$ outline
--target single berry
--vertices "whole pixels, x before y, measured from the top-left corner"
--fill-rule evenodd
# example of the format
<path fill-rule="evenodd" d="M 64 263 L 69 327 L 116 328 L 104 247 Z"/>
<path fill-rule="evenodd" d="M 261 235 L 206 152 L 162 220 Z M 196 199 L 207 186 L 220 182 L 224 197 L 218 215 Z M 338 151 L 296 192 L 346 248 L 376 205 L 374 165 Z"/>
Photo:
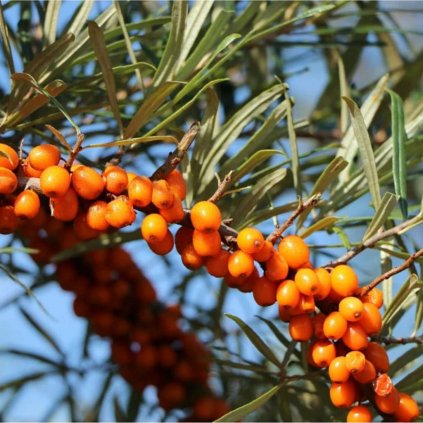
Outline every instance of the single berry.
<path fill-rule="evenodd" d="M 104 182 L 100 174 L 95 170 L 89 167 L 80 165 L 72 173 L 72 179 L 71 177 L 72 186 L 79 197 L 81 197 L 87 200 L 93 200 L 100 196 L 104 189 Z"/>
<path fill-rule="evenodd" d="M 38 195 L 35 191 L 31 190 L 24 190 L 17 196 L 14 205 L 14 211 L 16 216 L 20 218 L 27 219 L 31 219 L 35 218 L 38 214 L 40 209 L 40 200 Z"/>
<path fill-rule="evenodd" d="M 153 181 L 152 198 L 152 203 L 159 209 L 168 209 L 173 206 L 174 198 L 174 194 L 169 185 L 164 179 L 159 179 L 161 180 Z"/>
<path fill-rule="evenodd" d="M 324 322 L 323 329 L 325 336 L 329 339 L 333 340 L 337 340 L 341 339 L 344 335 L 347 329 L 348 324 L 347 321 L 340 312 L 335 311 L 329 314 L 326 318 Z"/>
<path fill-rule="evenodd" d="M 358 391 L 354 381 L 350 380 L 340 383 L 332 383 L 330 389 L 330 397 L 332 404 L 336 407 L 348 408 L 357 400 L 358 396 Z"/>
<path fill-rule="evenodd" d="M 196 230 L 194 230 L 192 240 L 193 247 L 200 256 L 216 256 L 221 250 L 221 239 L 220 235 L 218 231 L 208 232 L 207 233 Z"/>
<path fill-rule="evenodd" d="M 228 262 L 230 255 L 229 251 L 222 249 L 221 248 L 218 254 L 207 258 L 205 262 L 205 265 L 209 274 L 216 277 L 220 278 L 221 277 L 225 277 L 228 271 Z"/>
<path fill-rule="evenodd" d="M 339 310 L 345 319 L 352 322 L 360 320 L 361 319 L 364 308 L 363 304 L 361 300 L 355 297 L 345 297 L 340 301 L 339 306 Z"/>
<path fill-rule="evenodd" d="M 332 288 L 336 293 L 342 297 L 350 296 L 354 294 L 358 287 L 358 279 L 354 271 L 350 266 L 346 265 L 338 265 L 332 270 L 331 275 L 331 284 Z"/>
<path fill-rule="evenodd" d="M 190 216 L 192 224 L 195 229 L 205 232 L 215 231 L 219 229 L 221 224 L 221 213 L 218 207 L 213 203 L 209 201 L 200 201 L 192 207 Z"/>
<path fill-rule="evenodd" d="M 245 278 L 249 276 L 253 272 L 254 268 L 254 261 L 250 255 L 240 250 L 236 250 L 229 258 L 228 263 L 228 270 L 231 275 L 235 277 Z"/>
<path fill-rule="evenodd" d="M 105 185 L 106 190 L 111 193 L 117 195 L 121 194 L 127 189 L 128 185 L 128 178 L 127 173 L 125 170 L 118 166 L 109 165 L 104 169 L 103 174 L 103 178 Z"/>
<path fill-rule="evenodd" d="M 43 194 L 48 197 L 53 198 L 58 198 L 65 195 L 69 189 L 71 181 L 71 177 L 69 173 L 64 167 L 56 166 L 51 166 L 42 171 L 40 178 L 40 187 Z"/>
<path fill-rule="evenodd" d="M 237 240 L 237 244 L 240 249 L 246 253 L 250 254 L 254 254 L 260 252 L 264 245 L 264 238 L 261 232 L 254 228 L 244 228 L 238 233 Z"/>
<path fill-rule="evenodd" d="M 303 315 L 293 316 L 289 323 L 289 331 L 291 338 L 295 341 L 299 341 L 303 342 L 307 341 L 312 338 L 313 332 L 313 322 L 311 317 L 307 314 L 301 314 Z"/>
<path fill-rule="evenodd" d="M 348 413 L 346 419 L 347 423 L 359 423 L 363 422 L 364 423 L 371 422 L 372 420 L 372 416 L 371 412 L 368 407 L 367 407 L 363 405 L 359 405 L 351 408 Z"/>
<path fill-rule="evenodd" d="M 277 285 L 272 281 L 270 281 L 264 276 L 257 279 L 254 285 L 253 290 L 253 295 L 254 299 L 259 306 L 265 307 L 273 305 L 276 301 L 276 293 Z"/>
<path fill-rule="evenodd" d="M 78 213 L 79 207 L 78 197 L 73 189 L 69 188 L 65 194 L 59 197 L 55 198 L 51 198 L 50 203 L 52 211 L 52 216 L 58 220 L 67 222 L 71 221 L 75 219 Z M 46 172 L 49 168 L 42 172 Z"/>
<path fill-rule="evenodd" d="M 2 194 L 6 195 L 11 194 L 15 191 L 18 186 L 18 180 L 16 175 L 9 169 L 4 167 L 0 167 L 0 194 Z"/>
<path fill-rule="evenodd" d="M 0 167 L 3 167 L 13 171 L 15 169 L 16 169 L 19 163 L 19 158 L 16 152 L 13 148 L 6 144 L 2 143 L 0 143 Z"/>
<path fill-rule="evenodd" d="M 55 146 L 51 144 L 42 144 L 31 149 L 28 156 L 28 161 L 31 167 L 36 170 L 41 171 L 51 166 L 55 166 L 59 164 L 61 154 L 59 149 Z"/>
<path fill-rule="evenodd" d="M 354 374 L 362 371 L 365 367 L 366 359 L 363 353 L 359 351 L 351 351 L 346 354 L 346 366 L 350 373 Z"/>
<path fill-rule="evenodd" d="M 318 291 L 319 282 L 316 273 L 312 269 L 300 268 L 295 275 L 295 282 L 300 292 L 305 295 L 313 295 Z"/>
<path fill-rule="evenodd" d="M 153 213 L 144 217 L 141 226 L 141 232 L 142 236 L 147 242 L 152 243 L 163 241 L 167 235 L 168 227 L 166 220 L 159 214 Z"/>
<path fill-rule="evenodd" d="M 289 267 L 293 269 L 298 269 L 304 265 L 309 261 L 310 256 L 309 249 L 307 245 L 303 239 L 298 236 L 294 235 L 290 235 L 282 239 L 278 247 L 279 253 L 283 255 L 287 262 Z"/>
<path fill-rule="evenodd" d="M 350 377 L 350 372 L 346 364 L 346 356 L 338 356 L 333 359 L 329 366 L 328 373 L 329 373 L 329 377 L 332 382 L 340 383 L 348 381 Z"/>
<path fill-rule="evenodd" d="M 290 280 L 286 280 L 281 282 L 277 288 L 277 292 L 276 296 L 279 307 L 282 307 L 289 310 L 294 309 L 299 304 L 300 298 L 300 292 L 297 287 L 294 281 Z"/>
<path fill-rule="evenodd" d="M 122 196 L 123 197 L 118 197 L 108 203 L 106 209 L 105 218 L 109 225 L 115 228 L 121 228 L 132 224 L 136 220 L 136 215 L 134 209 L 132 205 L 127 198 Z"/>
<path fill-rule="evenodd" d="M 289 269 L 285 258 L 276 251 L 274 253 L 269 260 L 265 262 L 266 267 L 265 274 L 266 278 L 271 281 L 282 281 L 287 277 Z"/>

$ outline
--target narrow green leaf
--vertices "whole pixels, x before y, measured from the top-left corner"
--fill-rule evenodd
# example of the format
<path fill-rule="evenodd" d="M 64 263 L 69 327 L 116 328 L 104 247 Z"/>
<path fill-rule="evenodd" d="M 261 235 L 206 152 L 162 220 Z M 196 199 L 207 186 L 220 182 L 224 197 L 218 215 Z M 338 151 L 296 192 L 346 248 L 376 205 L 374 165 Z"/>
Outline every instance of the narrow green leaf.
<path fill-rule="evenodd" d="M 99 143 L 87 145 L 83 147 L 83 149 L 94 148 L 99 148 L 99 147 L 103 148 L 110 147 L 125 146 L 143 143 L 158 142 L 162 142 L 169 143 L 178 144 L 178 140 L 174 137 L 169 135 L 161 135 L 163 136 L 157 135 L 159 136 L 148 136 L 119 140 L 114 141 L 105 143 Z"/>
<path fill-rule="evenodd" d="M 350 95 L 347 79 L 345 71 L 345 67 L 341 55 L 338 55 L 337 59 L 339 79 L 340 91 L 340 97 L 349 97 Z M 341 102 L 340 126 L 341 132 L 344 135 L 348 127 L 348 110 L 347 106 L 345 102 Z"/>
<path fill-rule="evenodd" d="M 370 194 L 373 202 L 373 206 L 375 209 L 379 208 L 381 201 L 379 182 L 372 146 L 371 141 L 366 126 L 366 124 L 360 111 L 356 103 L 348 97 L 343 97 L 343 100 L 347 103 L 351 116 L 354 133 L 358 144 L 358 148 L 362 162 L 364 171 L 369 185 Z"/>
<path fill-rule="evenodd" d="M 43 363 L 46 364 L 53 365 L 51 366 L 62 368 L 64 363 L 58 362 L 40 354 L 35 353 L 31 351 L 26 351 L 26 350 L 10 348 L 11 349 L 0 349 L 0 354 L 8 354 L 23 357 L 26 359 L 32 359 Z"/>
<path fill-rule="evenodd" d="M 410 387 L 416 383 L 416 381 L 421 381 L 423 378 L 423 365 L 420 365 L 419 367 L 415 369 L 401 380 L 397 383 L 395 384 L 396 390 L 397 388 L 400 392 L 403 391 L 409 391 Z"/>
<path fill-rule="evenodd" d="M 225 315 L 236 323 L 241 329 L 258 351 L 267 359 L 274 364 L 279 367 L 280 366 L 280 362 L 274 354 L 273 352 L 268 346 L 257 334 L 253 329 L 239 318 L 233 315 L 225 313 Z"/>
<path fill-rule="evenodd" d="M 2 392 L 8 389 L 15 389 L 19 387 L 40 379 L 44 377 L 52 374 L 56 372 L 57 371 L 51 372 L 53 371 L 40 371 L 42 372 L 38 372 L 27 375 L 5 382 L 4 383 L 0 385 L 0 392 Z"/>
<path fill-rule="evenodd" d="M 333 225 L 337 222 L 338 218 L 334 216 L 326 216 L 321 219 L 312 225 L 300 232 L 300 236 L 305 239 L 306 238 L 315 232 L 327 229 L 333 227 Z"/>
<path fill-rule="evenodd" d="M 171 28 L 166 46 L 162 57 L 153 81 L 153 86 L 160 86 L 163 82 L 168 81 L 172 78 L 175 73 L 177 64 L 183 48 L 183 43 L 186 26 L 186 19 L 188 6 L 188 2 L 185 0 L 180 0 L 172 3 L 172 19 Z"/>
<path fill-rule="evenodd" d="M 386 192 L 383 197 L 380 205 L 377 209 L 363 237 L 363 241 L 365 241 L 369 238 L 377 233 L 377 232 L 384 224 L 389 217 L 392 211 L 396 205 L 397 201 L 396 197 L 392 193 Z"/>
<path fill-rule="evenodd" d="M 257 364 L 258 365 L 243 363 L 235 362 L 230 360 L 226 360 L 217 358 L 216 361 L 219 365 L 235 369 L 237 369 L 249 371 L 256 374 L 262 374 L 269 375 L 269 370 L 264 367 Z"/>
<path fill-rule="evenodd" d="M 70 20 L 70 25 L 67 32 L 74 34 L 76 37 L 80 33 L 82 29 L 86 24 L 88 18 L 92 8 L 94 4 L 94 0 L 84 0 L 79 7 L 75 12 L 75 13 Z"/>
<path fill-rule="evenodd" d="M 244 210 L 247 212 L 246 215 L 236 214 L 238 215 L 234 217 L 233 224 L 235 228 L 239 225 L 245 223 L 245 221 L 257 207 L 259 202 L 271 189 L 282 181 L 286 177 L 287 173 L 287 168 L 280 168 L 258 180 L 256 184 L 252 188 L 249 194 L 248 193 L 241 202 L 239 206 L 239 210 Z"/>
<path fill-rule="evenodd" d="M 45 125 L 47 129 L 49 129 L 52 133 L 66 149 L 70 152 L 72 151 L 72 148 L 63 135 L 55 128 L 51 125 L 47 125 L 49 124 Z"/>
<path fill-rule="evenodd" d="M 26 320 L 53 348 L 55 350 L 56 350 L 63 358 L 64 354 L 57 342 L 54 339 L 44 328 L 42 328 L 40 324 L 36 322 L 34 318 L 24 309 L 20 306 L 20 311 Z"/>
<path fill-rule="evenodd" d="M 3 10 L 3 6 L 1 2 L 0 3 L 0 32 L 3 44 L 3 48 L 6 58 L 9 70 L 10 75 L 16 72 L 15 71 L 15 70 L 13 58 L 11 50 L 10 43 L 9 35 L 7 25 L 4 18 Z"/>
<path fill-rule="evenodd" d="M 108 372 L 107 375 L 104 380 L 103 384 L 96 400 L 93 407 L 93 415 L 89 417 L 94 421 L 98 421 L 99 419 L 99 415 L 103 405 L 105 397 L 108 392 L 110 387 L 111 387 L 112 382 L 115 375 L 113 372 Z"/>
<path fill-rule="evenodd" d="M 423 289 L 418 292 L 416 302 L 417 302 L 416 307 L 415 320 L 414 329 L 412 335 L 413 336 L 415 336 L 420 328 L 423 320 Z"/>
<path fill-rule="evenodd" d="M 292 106 L 291 99 L 286 91 L 285 95 L 287 102 L 287 123 L 291 154 L 291 163 L 292 161 L 291 170 L 293 175 L 293 179 L 294 187 L 298 196 L 301 196 L 302 190 L 299 159 L 298 154 L 298 149 L 296 135 L 294 126 Z"/>
<path fill-rule="evenodd" d="M 417 292 L 423 289 L 423 283 L 419 280 L 418 275 L 412 274 L 404 284 L 400 288 L 390 304 L 386 305 L 386 309 L 383 318 L 383 331 L 386 332 L 388 328 L 392 327 L 392 323 L 394 319 L 398 320 L 404 313 L 410 305 L 410 301 L 413 302 L 417 299 L 415 297 Z"/>
<path fill-rule="evenodd" d="M 282 385 L 278 385 L 273 387 L 269 390 L 254 400 L 234 410 L 233 410 L 216 420 L 216 422 L 234 422 L 243 420 L 246 416 L 250 414 L 262 406 L 279 391 L 282 387 Z"/>
<path fill-rule="evenodd" d="M 418 345 L 400 355 L 397 359 L 390 364 L 389 371 L 390 376 L 393 377 L 397 376 L 399 373 L 403 372 L 404 368 L 408 367 L 415 368 L 416 366 L 415 361 L 420 360 L 423 353 L 423 345 Z"/>
<path fill-rule="evenodd" d="M 127 404 L 126 421 L 133 422 L 137 421 L 137 415 L 138 417 L 140 407 L 143 401 L 143 395 L 141 392 L 134 389 L 131 389 Z"/>
<path fill-rule="evenodd" d="M 115 395 L 113 398 L 114 414 L 116 422 L 127 422 L 128 420 L 122 407 L 119 402 L 119 397 Z"/>
<path fill-rule="evenodd" d="M 261 222 L 265 221 L 275 216 L 295 210 L 298 204 L 297 202 L 293 202 L 286 205 L 272 208 L 261 209 L 257 211 L 250 214 L 244 221 L 244 226 L 252 226 L 256 225 Z"/>
<path fill-rule="evenodd" d="M 203 25 L 207 18 L 212 7 L 214 3 L 214 0 L 211 0 L 206 2 L 200 1 L 196 1 L 189 12 L 186 21 L 186 29 L 183 40 L 181 52 L 176 67 L 176 73 L 183 65 L 185 60 L 188 56 L 192 48 L 193 47 Z"/>
<path fill-rule="evenodd" d="M 401 97 L 393 91 L 386 89 L 391 98 L 391 111 L 392 133 L 392 145 L 393 149 L 392 156 L 392 170 L 396 195 L 399 196 L 399 203 L 404 219 L 408 218 L 407 191 L 406 180 L 407 176 L 407 172 L 405 146 L 407 140 L 407 136 L 405 130 L 405 124 L 403 103 Z"/>
<path fill-rule="evenodd" d="M 135 114 L 129 123 L 124 132 L 124 138 L 132 138 L 136 133 L 145 123 L 149 121 L 152 116 L 164 102 L 167 98 L 175 89 L 175 88 L 181 84 L 180 82 L 165 82 L 162 84 L 149 94 L 147 98 L 143 101 L 141 106 Z"/>
<path fill-rule="evenodd" d="M 48 45 L 52 44 L 56 39 L 57 26 L 61 4 L 61 0 L 49 0 L 47 3 L 46 14 L 45 14 L 43 31 L 45 40 Z"/>
<path fill-rule="evenodd" d="M 281 150 L 275 150 L 261 150 L 256 152 L 243 163 L 234 173 L 232 177 L 232 185 L 239 180 L 244 176 L 249 173 L 258 166 L 273 155 L 285 155 Z"/>
<path fill-rule="evenodd" d="M 109 100 L 112 111 L 120 129 L 121 136 L 123 139 L 123 127 L 116 95 L 116 86 L 111 63 L 107 51 L 103 32 L 95 21 L 88 21 L 88 30 L 92 45 L 99 63 L 104 79 Z"/>

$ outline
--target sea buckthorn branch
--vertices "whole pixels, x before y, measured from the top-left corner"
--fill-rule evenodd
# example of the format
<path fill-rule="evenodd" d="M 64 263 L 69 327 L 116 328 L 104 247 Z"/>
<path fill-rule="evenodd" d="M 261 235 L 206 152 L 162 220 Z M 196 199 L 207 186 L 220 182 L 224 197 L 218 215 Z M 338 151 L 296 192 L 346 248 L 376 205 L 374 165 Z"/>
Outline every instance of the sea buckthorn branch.
<path fill-rule="evenodd" d="M 226 191 L 232 180 L 233 171 L 230 171 L 229 173 L 225 175 L 224 179 L 220 182 L 217 189 L 214 194 L 210 197 L 208 201 L 212 202 L 216 202 L 222 198 L 225 194 Z"/>
<path fill-rule="evenodd" d="M 380 343 L 383 343 L 387 345 L 396 344 L 406 344 L 415 343 L 421 345 L 423 345 L 423 336 L 418 336 L 402 338 L 397 338 L 378 336 L 373 336 L 372 339 Z"/>
<path fill-rule="evenodd" d="M 267 237 L 267 241 L 271 241 L 274 245 L 280 237 L 287 228 L 292 225 L 296 218 L 304 211 L 315 206 L 319 201 L 321 197 L 320 193 L 313 195 L 305 201 L 303 202 L 301 198 L 299 198 L 299 203 L 297 208 L 288 218 L 282 225 L 278 227 Z"/>
<path fill-rule="evenodd" d="M 368 285 L 362 288 L 360 292 L 360 296 L 364 296 L 372 289 L 385 280 L 396 274 L 401 272 L 406 269 L 410 267 L 414 261 L 416 261 L 419 257 L 423 255 L 423 249 L 421 249 L 409 256 L 407 260 L 406 260 L 399 266 L 395 267 L 381 275 L 375 279 Z"/>
<path fill-rule="evenodd" d="M 345 254 L 337 259 L 328 263 L 325 267 L 333 267 L 337 265 L 346 263 L 356 256 L 364 250 L 368 248 L 372 248 L 377 242 L 390 237 L 398 234 L 420 222 L 423 222 L 422 215 L 419 214 L 414 217 L 410 219 L 405 221 L 394 227 L 384 231 L 380 232 L 373 236 L 369 238 L 361 244 L 357 245 Z"/>
<path fill-rule="evenodd" d="M 200 123 L 196 120 L 191 126 L 187 132 L 183 136 L 177 147 L 168 157 L 164 164 L 159 167 L 153 174 L 150 179 L 157 180 L 165 178 L 182 160 L 198 133 L 200 129 Z"/>
<path fill-rule="evenodd" d="M 80 151 L 82 150 L 82 144 L 84 140 L 84 136 L 82 133 L 78 133 L 77 136 L 77 141 L 74 147 L 70 152 L 68 160 L 65 165 L 65 168 L 69 170 L 70 168 L 71 170 L 72 165 Z"/>

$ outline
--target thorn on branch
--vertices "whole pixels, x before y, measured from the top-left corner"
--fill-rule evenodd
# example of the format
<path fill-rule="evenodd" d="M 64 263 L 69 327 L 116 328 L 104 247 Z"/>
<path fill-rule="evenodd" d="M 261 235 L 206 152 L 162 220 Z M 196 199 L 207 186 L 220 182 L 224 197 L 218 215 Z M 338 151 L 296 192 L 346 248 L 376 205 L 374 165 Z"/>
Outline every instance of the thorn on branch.
<path fill-rule="evenodd" d="M 372 339 L 377 342 L 387 344 L 385 345 L 402 344 L 406 344 L 415 343 L 421 345 L 423 345 L 423 336 L 418 336 L 403 338 L 397 338 L 378 336 L 373 336 Z"/>
<path fill-rule="evenodd" d="M 292 225 L 296 218 L 304 211 L 315 206 L 319 201 L 321 197 L 321 194 L 315 194 L 303 202 L 301 198 L 299 199 L 299 203 L 297 208 L 288 218 L 283 224 L 275 229 L 266 239 L 274 244 L 275 244 L 280 237 L 281 237 L 283 233 L 288 227 Z"/>
<path fill-rule="evenodd" d="M 233 171 L 230 171 L 219 184 L 217 189 L 215 193 L 207 200 L 214 203 L 221 199 L 225 194 L 226 191 L 232 180 L 232 177 Z"/>
<path fill-rule="evenodd" d="M 200 129 L 200 123 L 196 120 L 191 126 L 187 132 L 183 136 L 176 149 L 171 153 L 169 155 L 165 163 L 156 170 L 151 177 L 152 180 L 156 180 L 165 178 L 172 170 L 176 168 L 179 163 L 181 162 L 189 148 L 192 143 L 197 135 Z"/>

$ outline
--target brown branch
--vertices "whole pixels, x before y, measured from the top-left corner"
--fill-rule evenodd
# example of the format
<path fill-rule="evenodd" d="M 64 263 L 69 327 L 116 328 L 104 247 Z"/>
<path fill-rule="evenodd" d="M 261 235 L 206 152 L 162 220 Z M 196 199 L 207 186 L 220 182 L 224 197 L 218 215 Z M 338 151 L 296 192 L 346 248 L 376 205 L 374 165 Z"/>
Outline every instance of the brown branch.
<path fill-rule="evenodd" d="M 297 208 L 288 218 L 283 224 L 275 229 L 266 239 L 274 244 L 275 244 L 277 240 L 281 237 L 283 233 L 288 227 L 292 225 L 296 218 L 304 211 L 315 206 L 320 199 L 321 195 L 319 194 L 315 194 L 309 198 L 304 202 L 299 198 L 299 203 Z"/>
<path fill-rule="evenodd" d="M 343 264 L 349 261 L 364 250 L 368 248 L 372 248 L 377 242 L 381 240 L 398 234 L 409 226 L 411 226 L 420 221 L 423 221 L 422 216 L 418 215 L 406 221 L 405 221 L 398 225 L 385 231 L 380 232 L 369 238 L 362 243 L 356 246 L 339 258 L 322 267 L 333 267 L 339 264 Z"/>
<path fill-rule="evenodd" d="M 182 160 L 190 146 L 194 140 L 200 129 L 200 123 L 196 120 L 191 126 L 187 133 L 185 133 L 181 140 L 178 144 L 177 148 L 171 153 L 169 155 L 165 163 L 158 168 L 153 174 L 150 179 L 155 180 L 162 179 L 166 177 Z"/>
<path fill-rule="evenodd" d="M 415 343 L 421 345 L 423 345 L 423 336 L 417 336 L 405 338 L 395 338 L 379 336 L 373 336 L 372 339 L 377 342 L 387 344 L 385 345 L 398 344 L 406 344 Z"/>
<path fill-rule="evenodd" d="M 413 262 L 423 255 L 423 249 L 422 249 L 409 256 L 407 260 L 406 260 L 399 266 L 395 267 L 381 275 L 375 279 L 369 284 L 360 290 L 360 296 L 362 297 L 366 295 L 369 291 L 378 285 L 385 280 L 396 274 L 401 272 L 411 266 Z"/>
<path fill-rule="evenodd" d="M 65 165 L 64 167 L 69 170 L 70 170 L 74 161 L 79 153 L 82 149 L 82 144 L 84 140 L 84 136 L 82 133 L 78 133 L 77 137 L 77 141 L 74 147 L 70 153 L 69 156 L 68 160 Z"/>
<path fill-rule="evenodd" d="M 232 180 L 232 177 L 233 171 L 231 171 L 224 177 L 223 181 L 220 182 L 216 191 L 208 200 L 209 201 L 214 203 L 221 199 L 224 195 L 226 191 Z"/>

